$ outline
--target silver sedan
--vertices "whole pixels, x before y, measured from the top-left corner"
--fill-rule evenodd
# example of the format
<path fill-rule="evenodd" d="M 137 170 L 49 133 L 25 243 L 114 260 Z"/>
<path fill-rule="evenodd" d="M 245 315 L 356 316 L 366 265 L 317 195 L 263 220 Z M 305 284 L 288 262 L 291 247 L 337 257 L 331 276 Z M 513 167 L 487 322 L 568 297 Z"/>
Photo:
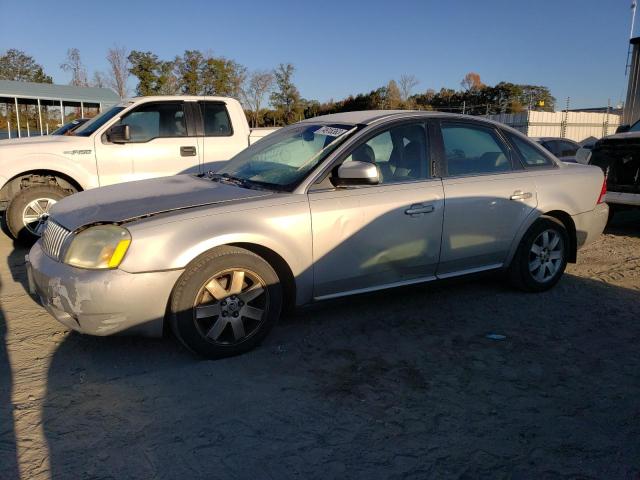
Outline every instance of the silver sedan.
<path fill-rule="evenodd" d="M 372 111 L 331 115 L 307 120 L 282 129 L 238 154 L 218 172 L 176 176 L 110 186 L 72 195 L 53 206 L 43 236 L 30 251 L 28 266 L 31 287 L 51 314 L 68 327 L 87 334 L 108 335 L 122 332 L 161 335 L 167 325 L 188 348 L 204 357 L 214 358 L 243 353 L 257 345 L 274 326 L 283 309 L 325 299 L 486 271 L 505 271 L 513 284 L 526 291 L 543 291 L 558 283 L 568 262 L 575 262 L 578 249 L 600 236 L 607 219 L 603 173 L 598 167 L 564 164 L 518 132 L 500 124 L 463 116 L 420 112 Z"/>

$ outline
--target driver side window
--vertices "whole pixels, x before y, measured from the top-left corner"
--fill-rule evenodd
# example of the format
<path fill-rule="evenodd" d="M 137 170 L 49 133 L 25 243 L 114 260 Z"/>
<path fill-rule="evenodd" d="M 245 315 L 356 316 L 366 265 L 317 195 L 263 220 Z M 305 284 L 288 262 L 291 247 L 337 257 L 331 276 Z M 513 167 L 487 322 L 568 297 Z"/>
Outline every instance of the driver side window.
<path fill-rule="evenodd" d="M 355 148 L 345 161 L 359 161 L 377 164 L 381 184 L 395 183 L 419 180 L 428 178 L 428 153 L 425 128 L 423 124 L 414 124 L 412 125 L 401 125 L 382 132 Z"/>
<path fill-rule="evenodd" d="M 184 111 L 181 103 L 158 103 L 154 104 L 143 105 L 123 117 L 118 124 L 123 125 L 129 125 L 130 129 L 131 142 L 146 142 L 156 138 L 166 138 L 187 136 L 185 117 Z"/>

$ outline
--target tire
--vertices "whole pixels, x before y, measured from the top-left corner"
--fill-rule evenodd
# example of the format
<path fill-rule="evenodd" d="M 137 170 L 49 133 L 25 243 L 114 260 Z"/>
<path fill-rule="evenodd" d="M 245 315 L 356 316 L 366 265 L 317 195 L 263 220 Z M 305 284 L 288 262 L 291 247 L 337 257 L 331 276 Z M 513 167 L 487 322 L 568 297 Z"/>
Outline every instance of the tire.
<path fill-rule="evenodd" d="M 566 229 L 560 221 L 549 217 L 540 217 L 529 229 L 523 237 L 509 268 L 509 277 L 514 286 L 524 291 L 531 292 L 542 292 L 550 289 L 559 281 L 566 268 L 568 250 L 570 246 L 569 239 Z M 545 245 L 545 233 L 547 241 Z"/>
<path fill-rule="evenodd" d="M 223 246 L 199 257 L 188 266 L 175 285 L 170 302 L 170 322 L 173 333 L 189 350 L 205 358 L 214 359 L 237 355 L 248 351 L 259 345 L 276 323 L 281 313 L 283 296 L 280 280 L 271 265 L 258 255 L 242 248 Z"/>
<path fill-rule="evenodd" d="M 71 193 L 57 186 L 49 185 L 44 186 L 39 186 L 29 187 L 20 191 L 10 202 L 5 213 L 5 219 L 7 228 L 13 238 L 24 244 L 33 244 L 40 236 L 43 223 L 42 219 L 47 218 L 42 214 L 47 214 L 51 205 L 62 199 Z M 41 218 L 31 223 L 27 223 L 27 218 Z"/>

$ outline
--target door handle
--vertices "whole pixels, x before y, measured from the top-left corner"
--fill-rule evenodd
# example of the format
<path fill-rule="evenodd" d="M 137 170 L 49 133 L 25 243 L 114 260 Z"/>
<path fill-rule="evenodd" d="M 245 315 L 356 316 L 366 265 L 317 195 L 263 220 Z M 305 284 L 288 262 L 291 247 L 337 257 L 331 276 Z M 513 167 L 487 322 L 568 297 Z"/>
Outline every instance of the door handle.
<path fill-rule="evenodd" d="M 181 146 L 180 149 L 180 155 L 184 157 L 195 156 L 196 156 L 197 151 L 195 146 Z"/>
<path fill-rule="evenodd" d="M 532 198 L 533 194 L 530 192 L 523 192 L 519 190 L 517 191 L 516 191 L 510 196 L 510 200 L 514 200 L 515 201 L 520 200 L 524 200 Z"/>
<path fill-rule="evenodd" d="M 434 206 L 432 205 L 419 204 L 415 204 L 406 210 L 405 209 L 405 214 L 410 216 L 423 214 L 426 213 L 430 213 L 434 211 Z"/>

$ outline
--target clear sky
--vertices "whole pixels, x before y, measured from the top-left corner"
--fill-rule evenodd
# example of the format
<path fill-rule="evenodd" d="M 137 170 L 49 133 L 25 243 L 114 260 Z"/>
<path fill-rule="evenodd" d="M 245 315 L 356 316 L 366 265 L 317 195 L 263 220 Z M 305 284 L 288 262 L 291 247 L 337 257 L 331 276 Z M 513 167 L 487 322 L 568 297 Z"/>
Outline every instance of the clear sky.
<path fill-rule="evenodd" d="M 18 48 L 32 55 L 58 83 L 67 83 L 70 77 L 59 69 L 68 47 L 78 47 L 89 72 L 106 69 L 105 52 L 115 43 L 131 49 L 154 51 L 161 58 L 170 59 L 188 49 L 197 49 L 232 58 L 250 69 L 269 69 L 281 62 L 292 62 L 297 69 L 295 80 L 303 97 L 323 101 L 372 90 L 405 73 L 415 75 L 420 81 L 416 91 L 444 87 L 459 88 L 462 77 L 469 71 L 478 72 L 485 83 L 492 84 L 502 81 L 547 85 L 561 106 L 570 95 L 572 107 L 603 106 L 609 97 L 614 105 L 623 98 L 627 87 L 624 72 L 631 19 L 630 0 L 385 0 L 353 1 L 347 0 L 249 1 L 181 0 L 82 2 L 0 0 L 0 50 Z"/>

